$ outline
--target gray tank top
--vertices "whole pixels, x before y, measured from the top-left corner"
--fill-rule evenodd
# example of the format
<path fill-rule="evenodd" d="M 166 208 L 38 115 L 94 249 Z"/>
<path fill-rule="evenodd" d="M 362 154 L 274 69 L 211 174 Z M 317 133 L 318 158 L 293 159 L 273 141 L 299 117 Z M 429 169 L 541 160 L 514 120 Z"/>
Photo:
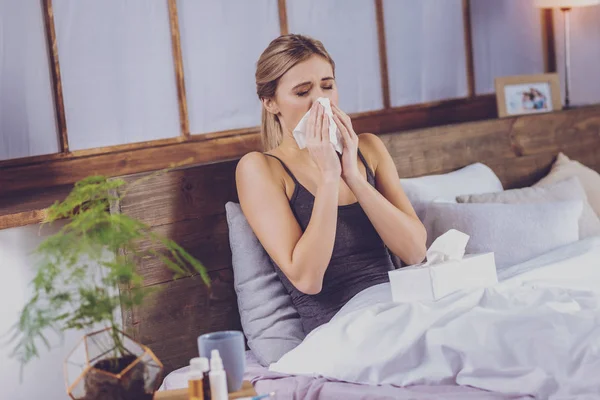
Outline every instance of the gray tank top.
<path fill-rule="evenodd" d="M 304 294 L 295 287 L 272 259 L 275 270 L 292 299 L 294 305 L 299 313 L 305 334 L 330 320 L 341 307 L 360 291 L 371 286 L 389 281 L 388 274 L 394 267 L 387 248 L 358 202 L 349 205 L 339 206 L 336 233 L 332 256 L 324 275 L 321 293 L 314 295 Z M 289 203 L 296 219 L 304 232 L 307 227 L 311 216 L 315 198 L 305 187 L 300 184 L 291 171 L 282 160 L 275 156 L 264 153 L 278 160 L 294 182 L 295 188 Z M 375 188 L 375 177 L 359 149 L 358 154 L 366 169 L 368 182 Z"/>

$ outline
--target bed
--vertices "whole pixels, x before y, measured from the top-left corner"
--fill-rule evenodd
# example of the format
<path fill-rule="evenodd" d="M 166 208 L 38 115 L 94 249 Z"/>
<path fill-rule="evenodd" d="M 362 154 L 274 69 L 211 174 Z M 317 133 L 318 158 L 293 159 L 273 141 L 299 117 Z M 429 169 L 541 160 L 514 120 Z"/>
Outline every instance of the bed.
<path fill-rule="evenodd" d="M 165 174 L 153 176 L 131 189 L 127 197 L 113 208 L 113 212 L 125 213 L 145 221 L 155 230 L 177 241 L 207 266 L 214 285 L 207 291 L 201 280 L 191 277 L 174 280 L 172 275 L 154 258 L 140 260 L 138 265 L 146 286 L 154 286 L 159 289 L 144 305 L 131 310 L 123 310 L 124 327 L 134 338 L 149 346 L 164 364 L 166 374 L 185 366 L 197 354 L 196 337 L 203 333 L 227 329 L 241 329 L 241 325 L 231 266 L 231 255 L 224 204 L 230 201 L 237 201 L 234 178 L 237 159 L 225 162 L 175 169 Z M 406 178 L 450 172 L 476 162 L 483 162 L 497 174 L 504 188 L 518 188 L 531 185 L 546 175 L 560 152 L 600 172 L 600 105 L 547 114 L 475 122 L 380 135 L 394 159 L 400 176 Z M 248 352 L 248 378 L 252 380 L 259 392 L 275 389 L 280 393 L 288 393 L 284 398 L 334 398 L 347 392 L 346 398 L 442 398 L 517 398 L 450 383 L 443 386 L 412 385 L 408 388 L 358 385 L 329 379 L 278 374 L 257 364 L 253 354 Z M 121 177 L 130 182 L 148 174 Z M 128 288 L 121 288 L 122 295 L 128 296 Z"/>

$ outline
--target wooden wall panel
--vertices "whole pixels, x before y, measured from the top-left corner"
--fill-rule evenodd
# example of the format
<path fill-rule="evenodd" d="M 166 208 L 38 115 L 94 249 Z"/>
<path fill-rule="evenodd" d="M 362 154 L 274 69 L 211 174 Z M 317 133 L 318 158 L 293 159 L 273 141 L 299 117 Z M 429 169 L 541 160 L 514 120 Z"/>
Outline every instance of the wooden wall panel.
<path fill-rule="evenodd" d="M 69 153 L 69 144 L 67 131 L 66 118 L 63 94 L 61 74 L 58 52 L 58 47 L 54 19 L 54 14 L 52 0 L 43 0 L 42 4 L 44 16 L 44 23 L 50 61 L 50 71 L 52 80 L 54 101 L 59 137 L 60 149 L 61 153 Z"/>
<path fill-rule="evenodd" d="M 227 328 L 240 330 L 241 327 L 233 283 L 233 275 L 231 269 L 211 273 L 212 286 L 209 291 L 199 277 L 185 278 L 172 281 L 156 287 L 157 291 L 147 297 L 144 306 L 133 310 L 133 322 L 130 330 L 136 339 L 149 346 L 164 364 L 166 373 L 188 364 L 190 358 L 198 355 L 197 337 L 202 334 Z"/>
<path fill-rule="evenodd" d="M 188 168 L 177 169 L 165 174 L 158 175 L 151 179 L 136 183 L 134 187 L 128 189 L 130 194 L 120 203 L 121 211 L 153 226 L 156 226 L 223 213 L 225 200 L 236 197 L 236 190 L 234 178 L 236 162 L 226 162 L 208 165 L 204 169 L 203 174 L 197 174 Z M 128 184 L 139 179 L 143 174 L 122 177 Z M 156 193 L 156 186 L 164 188 L 160 193 Z"/>
<path fill-rule="evenodd" d="M 238 158 L 247 152 L 261 149 L 259 134 L 236 136 L 205 141 L 193 141 L 156 147 L 151 147 L 139 150 L 129 150 L 113 154 L 107 154 L 78 158 L 67 158 L 47 163 L 36 163 L 31 165 L 10 167 L 4 168 L 0 173 L 0 195 L 13 192 L 35 188 L 40 189 L 73 183 L 92 174 L 101 174 L 107 176 L 118 176 L 146 171 L 153 171 L 171 166 L 176 163 L 195 164 L 215 162 Z"/>
<path fill-rule="evenodd" d="M 231 267 L 231 256 L 227 224 L 225 217 L 224 205 L 222 205 L 222 213 L 203 216 L 199 219 L 192 219 L 154 227 L 153 232 L 169 237 L 185 248 L 189 253 L 201 261 L 209 271 L 215 271 Z M 173 273 L 164 267 L 159 258 L 154 256 L 149 256 L 137 261 L 138 271 L 144 278 L 144 285 L 149 286 L 173 280 Z M 168 255 L 163 246 L 151 247 L 148 242 L 140 242 L 140 250 L 155 250 L 166 256 Z"/>
<path fill-rule="evenodd" d="M 177 88 L 179 112 L 180 120 L 181 134 L 185 139 L 189 139 L 190 135 L 189 120 L 185 84 L 180 34 L 179 20 L 176 0 L 168 0 L 169 17 L 171 36 L 173 60 Z"/>
<path fill-rule="evenodd" d="M 401 135 L 388 134 L 380 136 L 394 159 L 396 166 L 401 177 L 412 177 L 435 173 L 446 172 L 474 162 L 496 158 L 505 159 L 514 157 L 511 147 L 508 133 L 514 121 L 507 119 L 462 124 L 454 126 L 438 127 L 422 130 L 409 131 Z"/>
<path fill-rule="evenodd" d="M 574 109 L 572 112 L 540 115 L 532 120 L 532 117 L 517 119 L 512 130 L 512 137 L 519 153 L 523 155 L 545 153 L 554 153 L 563 148 L 575 145 L 590 146 L 597 145 L 600 138 L 600 113 L 590 113 L 588 109 Z"/>

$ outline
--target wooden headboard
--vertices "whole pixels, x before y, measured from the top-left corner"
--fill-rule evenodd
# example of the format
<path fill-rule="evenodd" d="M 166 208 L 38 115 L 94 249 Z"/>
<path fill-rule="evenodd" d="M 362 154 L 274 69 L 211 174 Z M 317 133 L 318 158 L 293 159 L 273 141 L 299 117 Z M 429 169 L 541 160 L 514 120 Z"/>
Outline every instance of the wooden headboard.
<path fill-rule="evenodd" d="M 148 179 L 132 188 L 125 199 L 113 211 L 124 213 L 148 223 L 154 230 L 175 240 L 205 264 L 210 272 L 212 287 L 210 293 L 197 276 L 173 280 L 172 275 L 156 258 L 142 259 L 139 264 L 139 271 L 144 277 L 144 284 L 160 289 L 148 297 L 144 305 L 123 313 L 125 327 L 136 339 L 149 346 L 163 362 L 167 373 L 188 363 L 190 358 L 197 355 L 196 337 L 203 333 L 226 329 L 241 329 L 233 283 L 230 251 L 224 205 L 228 201 L 237 201 L 234 177 L 237 160 L 213 164 L 192 166 L 175 170 Z M 401 178 L 448 172 L 478 161 L 487 164 L 497 173 L 506 188 L 524 187 L 534 183 L 548 172 L 558 152 L 562 152 L 600 172 L 600 105 L 550 114 L 467 123 L 382 135 L 381 137 L 394 159 Z M 148 174 L 139 174 L 122 177 L 127 183 Z"/>

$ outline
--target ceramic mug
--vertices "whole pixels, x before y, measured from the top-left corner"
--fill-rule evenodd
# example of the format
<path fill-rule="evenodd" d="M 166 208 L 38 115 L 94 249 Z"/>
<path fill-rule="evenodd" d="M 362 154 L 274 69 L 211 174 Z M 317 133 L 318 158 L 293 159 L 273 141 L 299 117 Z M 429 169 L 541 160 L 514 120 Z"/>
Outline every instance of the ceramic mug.
<path fill-rule="evenodd" d="M 212 350 L 217 349 L 223 362 L 223 366 L 226 374 L 228 391 L 233 392 L 240 390 L 242 385 L 245 368 L 245 349 L 244 336 L 241 331 L 220 331 L 204 334 L 198 337 L 198 347 L 200 356 L 210 359 Z"/>

